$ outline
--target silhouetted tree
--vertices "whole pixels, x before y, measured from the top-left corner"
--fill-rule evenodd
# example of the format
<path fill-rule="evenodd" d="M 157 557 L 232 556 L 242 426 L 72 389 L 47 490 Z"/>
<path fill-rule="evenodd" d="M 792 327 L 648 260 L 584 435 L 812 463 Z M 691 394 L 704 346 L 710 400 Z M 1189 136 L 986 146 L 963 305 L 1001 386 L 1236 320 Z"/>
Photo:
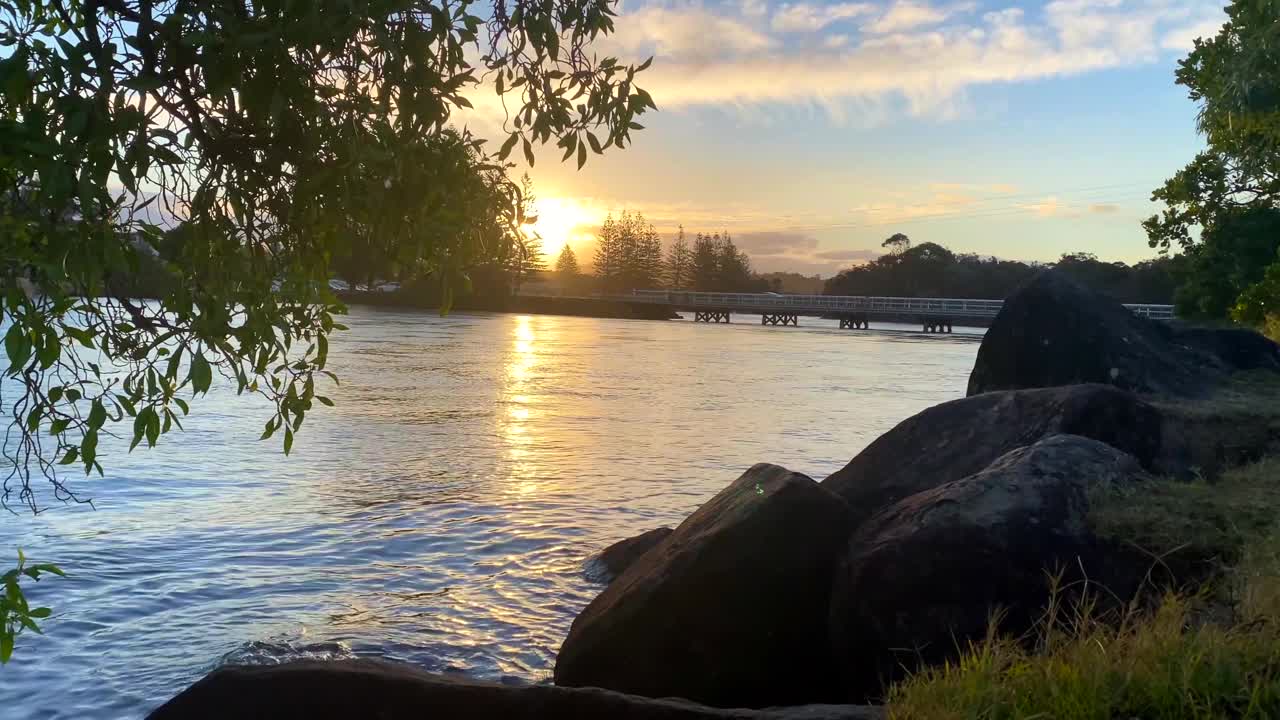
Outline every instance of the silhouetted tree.
<path fill-rule="evenodd" d="M 695 238 L 692 256 L 692 281 L 694 289 L 700 291 L 714 291 L 718 289 L 719 275 L 719 267 L 718 236 L 705 235 L 699 232 Z"/>
<path fill-rule="evenodd" d="M 937 243 L 923 243 L 898 253 L 885 255 L 871 262 L 844 270 L 826 282 L 826 294 L 873 296 L 1003 298 L 1045 266 L 967 254 L 956 254 Z M 1176 269 L 1181 259 L 1160 258 L 1130 266 L 1123 263 L 1104 262 L 1087 253 L 1067 253 L 1054 265 L 1085 285 L 1123 302 L 1138 303 L 1169 303 L 1173 301 Z"/>
<path fill-rule="evenodd" d="M 556 273 L 561 277 L 567 279 L 571 279 L 580 275 L 580 269 L 575 254 L 570 246 L 566 244 L 558 255 L 555 267 Z"/>
<path fill-rule="evenodd" d="M 689 284 L 692 278 L 692 254 L 686 238 L 683 226 L 680 226 L 677 234 L 667 253 L 666 266 L 666 279 L 669 287 L 676 289 L 683 289 Z"/>
<path fill-rule="evenodd" d="M 616 221 L 610 215 L 602 226 L 596 254 L 596 270 L 603 289 L 614 292 L 660 286 L 662 273 L 662 251 L 661 242 L 656 230 L 645 222 L 643 215 L 624 211 Z"/>
<path fill-rule="evenodd" d="M 882 247 L 887 249 L 894 254 L 899 254 L 904 252 L 911 247 L 911 241 L 908 236 L 902 233 L 896 233 L 882 242 Z"/>

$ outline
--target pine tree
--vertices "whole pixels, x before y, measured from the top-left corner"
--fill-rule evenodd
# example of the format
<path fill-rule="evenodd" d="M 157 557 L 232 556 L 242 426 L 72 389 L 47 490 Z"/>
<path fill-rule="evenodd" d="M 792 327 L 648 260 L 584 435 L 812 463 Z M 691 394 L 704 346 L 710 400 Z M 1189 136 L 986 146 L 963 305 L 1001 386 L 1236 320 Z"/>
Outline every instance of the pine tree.
<path fill-rule="evenodd" d="M 717 283 L 719 291 L 726 292 L 745 292 L 752 286 L 752 276 L 750 260 L 746 253 L 737 249 L 727 231 L 720 238 L 717 249 L 719 274 Z"/>
<path fill-rule="evenodd" d="M 692 257 L 691 278 L 694 289 L 700 291 L 717 291 L 719 276 L 719 237 L 699 233 L 696 237 Z"/>
<path fill-rule="evenodd" d="M 580 269 L 575 254 L 570 245 L 566 244 L 562 249 L 558 256 L 555 267 L 555 271 L 562 279 L 571 279 L 580 275 Z"/>
<path fill-rule="evenodd" d="M 594 260 L 595 271 L 603 290 L 615 290 L 621 267 L 621 254 L 619 244 L 619 226 L 610 213 L 601 228 Z"/>
<path fill-rule="evenodd" d="M 650 224 L 640 240 L 639 263 L 636 274 L 636 288 L 656 288 L 662 286 L 663 260 L 661 239 L 654 226 Z"/>
<path fill-rule="evenodd" d="M 683 226 L 680 226 L 674 241 L 668 250 L 665 267 L 666 279 L 669 286 L 674 289 L 683 289 L 690 283 L 691 275 L 692 254 L 687 241 Z"/>

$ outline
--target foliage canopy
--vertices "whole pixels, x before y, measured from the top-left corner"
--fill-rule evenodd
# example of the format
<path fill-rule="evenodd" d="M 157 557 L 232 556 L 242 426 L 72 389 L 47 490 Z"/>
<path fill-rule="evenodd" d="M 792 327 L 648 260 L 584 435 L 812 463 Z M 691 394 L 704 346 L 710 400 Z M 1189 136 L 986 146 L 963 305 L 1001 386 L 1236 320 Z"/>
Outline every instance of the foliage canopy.
<path fill-rule="evenodd" d="M 1144 222 L 1151 246 L 1162 250 L 1181 249 L 1191 258 L 1191 273 L 1180 303 L 1202 315 L 1224 317 L 1232 305 L 1235 318 L 1255 323 L 1280 311 L 1280 268 L 1266 269 L 1277 264 L 1275 238 L 1280 237 L 1280 5 L 1270 0 L 1235 0 L 1227 8 L 1228 21 L 1215 37 L 1196 40 L 1192 52 L 1180 62 L 1175 79 L 1200 106 L 1198 128 L 1207 141 L 1207 148 L 1153 193 L 1153 199 L 1165 203 L 1167 209 Z M 1269 256 L 1261 259 L 1256 252 L 1270 244 Z M 1224 271 L 1230 276 L 1224 280 L 1213 275 Z"/>
<path fill-rule="evenodd" d="M 555 142 L 581 165 L 588 152 L 624 146 L 653 99 L 633 83 L 640 68 L 590 54 L 590 42 L 614 28 L 611 0 L 562 0 L 440 4 L 423 0 L 211 1 L 97 0 L 81 3 L 0 0 L 0 284 L 7 365 L 2 404 L 12 413 L 3 501 L 41 507 L 30 481 L 33 470 L 53 481 L 57 499 L 75 498 L 56 473 L 56 463 L 102 472 L 97 443 L 113 423 L 130 422 L 134 444 L 154 445 L 189 409 L 186 398 L 209 391 L 218 372 L 243 392 L 263 394 L 274 407 L 262 437 L 282 433 L 285 453 L 313 404 L 330 404 L 318 389 L 339 307 L 327 290 L 332 261 L 364 254 L 379 263 L 463 280 L 469 264 L 505 249 L 524 219 L 519 187 L 498 178 L 502 160 L 518 146 L 532 165 L 535 143 Z M 470 132 L 448 129 L 483 81 L 489 81 L 507 110 L 506 139 L 495 159 Z M 124 280 L 152 261 L 167 275 L 166 290 L 148 303 L 131 296 Z"/>

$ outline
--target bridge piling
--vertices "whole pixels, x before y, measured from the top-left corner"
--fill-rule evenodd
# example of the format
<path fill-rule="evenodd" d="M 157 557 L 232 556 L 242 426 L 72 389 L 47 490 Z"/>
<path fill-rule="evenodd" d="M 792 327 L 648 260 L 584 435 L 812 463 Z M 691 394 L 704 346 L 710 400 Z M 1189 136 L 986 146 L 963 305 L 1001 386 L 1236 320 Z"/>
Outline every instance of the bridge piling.
<path fill-rule="evenodd" d="M 869 319 L 864 315 L 843 315 L 839 317 L 840 329 L 869 329 Z"/>
<path fill-rule="evenodd" d="M 794 314 L 780 313 L 762 313 L 761 318 L 761 325 L 787 325 L 798 326 L 798 315 Z"/>
<path fill-rule="evenodd" d="M 730 323 L 730 313 L 727 311 L 695 311 L 695 322 L 718 323 Z"/>
<path fill-rule="evenodd" d="M 952 321 L 945 318 L 924 318 L 922 321 L 922 328 L 924 333 L 950 334 L 953 330 Z"/>

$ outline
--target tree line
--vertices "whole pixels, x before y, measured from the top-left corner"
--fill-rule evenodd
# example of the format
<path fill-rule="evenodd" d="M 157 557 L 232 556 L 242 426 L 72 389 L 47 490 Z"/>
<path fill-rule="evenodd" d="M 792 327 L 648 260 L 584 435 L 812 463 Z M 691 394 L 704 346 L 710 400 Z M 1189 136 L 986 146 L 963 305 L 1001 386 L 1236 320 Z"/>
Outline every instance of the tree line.
<path fill-rule="evenodd" d="M 1036 273 L 1048 267 L 1054 267 L 1069 274 L 1084 285 L 1122 302 L 1167 304 L 1173 301 L 1185 261 L 1179 257 L 1163 257 L 1131 265 L 1121 262 L 1106 262 L 1087 252 L 1066 253 L 1053 264 L 1028 263 L 954 252 L 939 244 L 928 242 L 913 246 L 906 235 L 896 234 L 882 244 L 890 251 L 876 260 L 844 270 L 825 282 L 824 294 L 917 297 L 957 297 L 981 299 L 1002 299 Z"/>
<path fill-rule="evenodd" d="M 600 230 L 594 257 L 594 282 L 603 292 L 625 292 L 630 290 L 663 288 L 713 292 L 764 292 L 771 288 L 771 282 L 753 271 L 748 254 L 736 246 L 729 232 L 698 233 L 690 240 L 682 225 L 668 248 L 664 251 L 660 235 L 641 213 L 624 211 L 616 219 L 609 214 Z M 574 282 L 585 278 L 572 248 L 566 244 L 557 258 L 555 269 L 563 281 Z"/>

